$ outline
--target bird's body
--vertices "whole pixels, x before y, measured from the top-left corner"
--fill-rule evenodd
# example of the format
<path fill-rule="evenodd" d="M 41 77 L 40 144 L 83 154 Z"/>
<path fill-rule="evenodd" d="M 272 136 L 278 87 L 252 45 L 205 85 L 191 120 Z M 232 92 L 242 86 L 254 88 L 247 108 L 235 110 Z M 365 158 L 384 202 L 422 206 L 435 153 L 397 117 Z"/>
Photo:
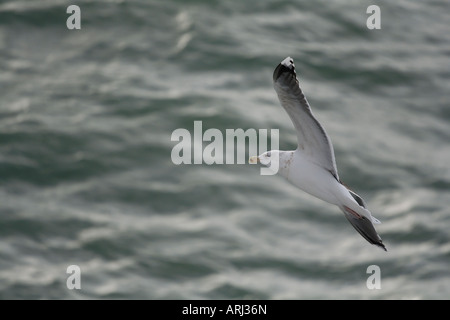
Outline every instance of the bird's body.
<path fill-rule="evenodd" d="M 250 162 L 254 162 L 255 158 L 264 165 L 268 165 L 273 161 L 278 161 L 278 173 L 297 187 L 309 194 L 331 204 L 338 206 L 355 229 L 370 243 L 386 249 L 372 223 L 380 223 L 371 214 L 362 198 L 342 184 L 338 175 L 332 143 L 325 130 L 313 115 L 310 107 L 298 83 L 293 61 L 289 56 L 279 64 L 273 73 L 274 86 L 281 104 L 291 119 L 297 132 L 298 148 L 292 151 L 284 151 L 274 150 L 266 152 L 257 157 L 252 157 Z"/>
<path fill-rule="evenodd" d="M 286 178 L 290 182 L 297 187 L 309 194 L 331 204 L 338 205 L 340 204 L 340 200 L 345 192 L 348 194 L 342 184 L 341 184 L 326 170 L 320 166 L 308 160 L 307 157 L 303 156 L 301 151 L 297 150 L 293 151 L 287 151 L 286 155 L 291 158 L 288 166 L 284 161 L 280 160 L 279 174 Z M 302 168 L 302 170 L 290 170 L 293 168 Z M 284 157 L 285 153 L 281 156 Z"/>

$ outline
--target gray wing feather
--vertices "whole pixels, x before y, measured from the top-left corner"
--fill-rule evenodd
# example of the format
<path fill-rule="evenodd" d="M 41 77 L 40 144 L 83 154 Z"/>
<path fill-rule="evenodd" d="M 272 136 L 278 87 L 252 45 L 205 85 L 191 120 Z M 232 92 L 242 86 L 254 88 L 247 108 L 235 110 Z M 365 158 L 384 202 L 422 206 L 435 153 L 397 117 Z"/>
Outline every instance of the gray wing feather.
<path fill-rule="evenodd" d="M 297 132 L 298 149 L 313 162 L 323 167 L 327 170 L 338 180 L 339 180 L 332 143 L 322 126 L 313 115 L 309 104 L 299 85 L 296 75 L 294 63 L 292 59 L 288 57 L 278 65 L 273 74 L 274 86 L 281 104 L 288 114 Z"/>
<path fill-rule="evenodd" d="M 350 223 L 358 232 L 363 237 L 370 243 L 379 247 L 386 251 L 387 250 L 380 237 L 377 233 L 371 221 L 370 221 L 365 217 L 360 215 L 354 211 L 349 208 L 344 206 L 341 209 L 347 219 Z"/>

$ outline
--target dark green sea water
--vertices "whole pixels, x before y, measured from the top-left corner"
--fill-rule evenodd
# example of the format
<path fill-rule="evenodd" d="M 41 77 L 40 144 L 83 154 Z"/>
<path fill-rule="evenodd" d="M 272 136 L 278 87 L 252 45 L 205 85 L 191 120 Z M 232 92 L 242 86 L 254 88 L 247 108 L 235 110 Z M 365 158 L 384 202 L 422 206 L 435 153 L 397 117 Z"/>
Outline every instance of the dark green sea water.
<path fill-rule="evenodd" d="M 81 8 L 81 30 L 68 30 L 66 25 L 68 1 L 0 1 L 0 299 L 13 299 L 450 299 L 450 34 L 448 1 L 274 1 L 168 1 L 75 1 Z M 333 140 L 340 178 L 365 199 L 374 216 L 384 222 L 376 227 L 390 252 L 376 249 L 356 233 L 337 208 L 311 197 L 276 176 L 261 176 L 256 165 L 174 165 L 171 160 L 173 130 L 184 127 L 192 132 L 195 119 L 203 122 L 204 129 L 280 129 L 280 149 L 295 149 L 295 132 L 272 87 L 272 70 L 286 56 L 294 57 L 301 84 L 316 115 Z M 373 3 L 381 7 L 381 30 L 368 30 L 366 8 Z M 381 290 L 369 290 L 366 285 L 368 265 L 379 265 L 381 272 Z M 81 290 L 69 290 L 66 285 L 68 265 L 81 267 Z"/>

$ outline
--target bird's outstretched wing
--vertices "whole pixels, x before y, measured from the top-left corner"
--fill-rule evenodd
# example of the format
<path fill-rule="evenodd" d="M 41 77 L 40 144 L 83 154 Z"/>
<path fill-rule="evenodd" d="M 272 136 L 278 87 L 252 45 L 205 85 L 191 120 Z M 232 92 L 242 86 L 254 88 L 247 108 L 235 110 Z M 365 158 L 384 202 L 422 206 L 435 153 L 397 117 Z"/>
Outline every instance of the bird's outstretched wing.
<path fill-rule="evenodd" d="M 275 69 L 273 75 L 274 87 L 282 106 L 286 111 L 291 119 L 297 132 L 298 148 L 310 161 L 319 165 L 327 170 L 338 180 L 339 180 L 332 143 L 324 129 L 314 116 L 306 98 L 301 89 L 298 82 L 293 59 L 287 57 Z"/>
<path fill-rule="evenodd" d="M 371 221 L 364 215 L 357 212 L 346 206 L 342 206 L 341 209 L 347 219 L 350 223 L 361 235 L 363 237 L 370 243 L 375 245 L 381 248 L 386 251 L 387 250 L 380 237 L 377 233 Z"/>

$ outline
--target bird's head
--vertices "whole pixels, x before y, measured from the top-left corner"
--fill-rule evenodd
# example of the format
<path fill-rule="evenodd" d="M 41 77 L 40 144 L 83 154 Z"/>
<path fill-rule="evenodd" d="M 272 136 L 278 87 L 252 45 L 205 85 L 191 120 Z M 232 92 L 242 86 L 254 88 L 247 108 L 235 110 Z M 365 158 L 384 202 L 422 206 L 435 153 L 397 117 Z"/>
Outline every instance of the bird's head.
<path fill-rule="evenodd" d="M 289 170 L 294 155 L 294 151 L 286 151 L 273 150 L 262 153 L 260 156 L 254 156 L 249 159 L 249 164 L 254 164 L 259 163 L 267 167 L 272 172 L 281 174 L 281 176 L 288 178 Z"/>
<path fill-rule="evenodd" d="M 265 152 L 258 156 L 253 156 L 249 159 L 249 163 L 253 164 L 258 163 L 262 164 L 266 166 L 270 166 L 274 161 L 278 162 L 279 158 L 279 151 L 277 150 L 273 150 Z"/>

